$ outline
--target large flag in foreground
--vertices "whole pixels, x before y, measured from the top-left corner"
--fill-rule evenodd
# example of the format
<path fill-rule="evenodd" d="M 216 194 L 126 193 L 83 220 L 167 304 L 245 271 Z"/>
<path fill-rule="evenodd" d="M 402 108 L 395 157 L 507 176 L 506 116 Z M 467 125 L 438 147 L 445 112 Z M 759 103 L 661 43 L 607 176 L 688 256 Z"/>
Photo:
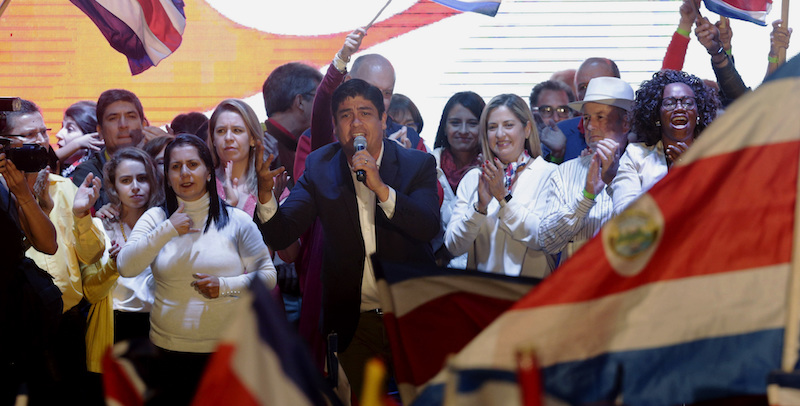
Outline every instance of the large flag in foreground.
<path fill-rule="evenodd" d="M 186 21 L 183 0 L 70 0 L 90 18 L 109 42 L 112 47 L 127 57 L 132 75 L 136 75 L 159 63 L 163 59 L 175 52 L 181 43 Z"/>
<path fill-rule="evenodd" d="M 433 1 L 456 10 L 474 12 L 494 17 L 497 14 L 501 0 L 431 0 Z"/>
<path fill-rule="evenodd" d="M 772 6 L 772 0 L 703 0 L 707 9 L 722 16 L 752 22 L 762 26 L 766 26 L 766 18 Z"/>
<path fill-rule="evenodd" d="M 482 404 L 519 404 L 515 353 L 522 348 L 534 348 L 538 356 L 546 395 L 570 404 L 612 404 L 618 400 L 631 405 L 674 405 L 736 396 L 766 394 L 767 376 L 775 369 L 791 370 L 797 361 L 798 323 L 797 273 L 792 257 L 800 251 L 795 234 L 800 126 L 795 113 L 800 101 L 800 58 L 796 57 L 757 90 L 741 98 L 711 125 L 666 177 L 618 217 L 608 223 L 601 232 L 562 267 L 500 317 L 450 361 L 451 368 L 439 374 L 415 404 L 435 404 L 422 398 L 427 393 L 472 398 L 493 390 L 492 396 L 483 398 Z M 784 335 L 791 338 L 784 349 Z"/>
<path fill-rule="evenodd" d="M 230 405 L 250 406 L 263 405 L 315 405 L 340 404 L 333 392 L 313 365 L 305 344 L 289 324 L 284 315 L 278 309 L 265 285 L 257 279 L 251 285 L 251 295 L 241 299 L 240 311 L 228 327 L 216 351 L 209 361 L 193 402 L 193 406 Z"/>
<path fill-rule="evenodd" d="M 514 277 L 475 271 L 458 270 L 413 264 L 409 265 L 373 260 L 384 315 L 383 319 L 392 348 L 395 377 L 404 404 L 410 404 L 416 396 L 418 388 L 425 384 L 439 372 L 445 364 L 447 357 L 458 352 L 495 319 L 531 290 L 541 280 L 537 278 Z"/>

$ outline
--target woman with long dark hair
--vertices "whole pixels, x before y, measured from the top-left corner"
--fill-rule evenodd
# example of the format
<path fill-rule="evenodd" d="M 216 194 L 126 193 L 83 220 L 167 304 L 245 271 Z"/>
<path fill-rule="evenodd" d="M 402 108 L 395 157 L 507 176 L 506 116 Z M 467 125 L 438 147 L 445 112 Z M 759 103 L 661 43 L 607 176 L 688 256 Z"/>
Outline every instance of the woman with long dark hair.
<path fill-rule="evenodd" d="M 250 216 L 227 205 L 217 194 L 215 173 L 211 154 L 204 141 L 194 135 L 180 134 L 166 147 L 164 166 L 166 177 L 164 206 L 149 209 L 138 221 L 117 259 L 120 275 L 128 277 L 136 276 L 150 265 L 156 283 L 154 303 L 150 318 L 152 342 L 158 347 L 164 361 L 161 371 L 168 377 L 175 380 L 174 385 L 165 386 L 164 399 L 174 404 L 189 404 L 208 357 L 214 351 L 239 296 L 250 283 L 266 283 L 269 288 L 275 287 L 276 273 L 267 248 L 258 229 Z"/>
<path fill-rule="evenodd" d="M 470 91 L 455 93 L 448 101 L 444 107 L 434 144 L 433 154 L 437 162 L 437 176 L 443 191 L 443 201 L 440 209 L 442 226 L 443 230 L 447 228 L 456 199 L 456 191 L 461 180 L 470 169 L 481 165 L 481 146 L 479 134 L 479 122 L 485 103 L 479 95 Z M 450 267 L 462 269 L 467 266 L 467 259 L 466 254 L 454 257 L 443 247 L 440 249 L 436 246 L 437 250 L 437 260 L 442 265 L 446 265 L 448 260 Z"/>

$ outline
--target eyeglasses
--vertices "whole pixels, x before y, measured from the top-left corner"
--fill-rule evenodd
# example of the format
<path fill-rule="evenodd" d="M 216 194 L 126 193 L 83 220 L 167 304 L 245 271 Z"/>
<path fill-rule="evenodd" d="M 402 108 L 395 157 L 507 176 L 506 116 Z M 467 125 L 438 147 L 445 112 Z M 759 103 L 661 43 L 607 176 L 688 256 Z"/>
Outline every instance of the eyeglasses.
<path fill-rule="evenodd" d="M 665 109 L 669 111 L 674 110 L 679 103 L 685 108 L 693 108 L 696 104 L 695 98 L 691 97 L 685 97 L 677 99 L 672 97 L 662 98 L 662 105 Z"/>
<path fill-rule="evenodd" d="M 538 111 L 540 115 L 544 118 L 548 118 L 553 116 L 554 112 L 562 118 L 569 118 L 572 114 L 572 110 L 568 105 L 554 106 L 544 105 L 542 106 L 536 107 L 532 110 Z"/>

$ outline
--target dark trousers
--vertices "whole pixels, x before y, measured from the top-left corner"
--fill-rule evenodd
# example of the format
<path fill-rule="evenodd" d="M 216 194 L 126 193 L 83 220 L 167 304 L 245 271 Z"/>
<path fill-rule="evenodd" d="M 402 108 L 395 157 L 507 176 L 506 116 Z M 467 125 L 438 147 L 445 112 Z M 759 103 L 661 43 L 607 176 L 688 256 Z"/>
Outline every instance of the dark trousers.
<path fill-rule="evenodd" d="M 153 371 L 156 385 L 153 398 L 147 404 L 151 406 L 156 405 L 168 405 L 172 406 L 189 405 L 194 397 L 211 353 L 194 353 L 171 351 L 157 347 L 158 368 Z"/>
<path fill-rule="evenodd" d="M 372 358 L 379 357 L 386 363 L 388 376 L 393 377 L 393 371 L 390 344 L 386 334 L 381 315 L 373 311 L 361 313 L 355 335 L 346 349 L 339 353 L 339 360 L 351 386 L 352 393 L 357 399 L 361 399 L 364 380 L 364 371 L 366 362 Z"/>

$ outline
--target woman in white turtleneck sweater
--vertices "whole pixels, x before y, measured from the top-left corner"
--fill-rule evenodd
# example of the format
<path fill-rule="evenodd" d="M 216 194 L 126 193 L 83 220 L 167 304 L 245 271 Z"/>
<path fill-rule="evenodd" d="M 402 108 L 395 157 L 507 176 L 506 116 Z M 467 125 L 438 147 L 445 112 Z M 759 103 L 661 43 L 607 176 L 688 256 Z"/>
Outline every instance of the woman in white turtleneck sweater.
<path fill-rule="evenodd" d="M 237 297 L 259 274 L 270 289 L 276 285 L 276 273 L 267 248 L 252 218 L 242 211 L 227 206 L 216 193 L 216 182 L 211 155 L 204 142 L 194 135 L 181 134 L 167 146 L 165 153 L 166 206 L 149 209 L 142 215 L 117 258 L 119 273 L 126 277 L 133 277 L 150 266 L 156 282 L 155 300 L 151 314 L 151 340 L 160 349 L 164 364 L 161 369 L 171 384 L 162 395 L 171 404 L 186 404 L 190 402 L 208 356 L 214 350 L 227 321 L 231 319 Z"/>

